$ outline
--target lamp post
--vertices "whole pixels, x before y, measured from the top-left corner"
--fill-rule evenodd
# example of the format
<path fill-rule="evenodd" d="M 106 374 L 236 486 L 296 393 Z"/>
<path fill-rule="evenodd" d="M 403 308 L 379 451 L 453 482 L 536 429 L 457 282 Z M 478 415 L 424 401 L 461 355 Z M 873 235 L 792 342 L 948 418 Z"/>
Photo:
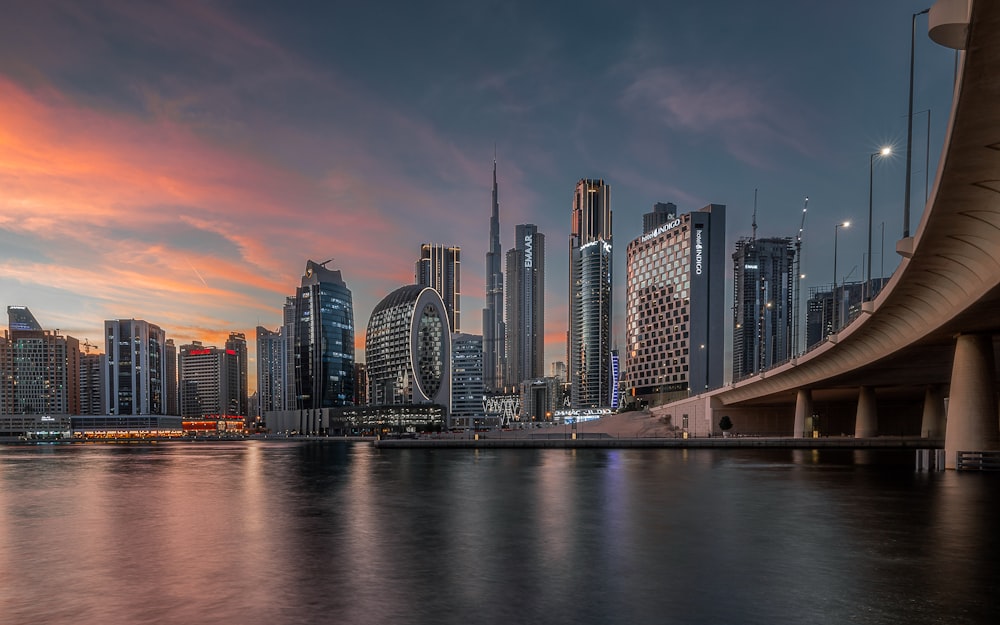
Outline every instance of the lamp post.
<path fill-rule="evenodd" d="M 925 176 L 925 197 L 924 204 L 926 205 L 929 195 L 929 155 L 930 141 L 931 119 L 931 109 L 928 108 L 917 112 L 913 115 L 927 114 L 927 119 L 925 141 L 926 139 L 925 154 L 925 167 L 924 172 Z"/>
<path fill-rule="evenodd" d="M 835 244 L 834 249 L 833 272 L 834 276 L 833 280 L 832 297 L 832 315 L 831 334 L 837 331 L 837 310 L 838 306 L 837 297 L 837 252 L 838 234 L 841 227 L 849 227 L 850 221 L 846 221 L 835 225 Z"/>
<path fill-rule="evenodd" d="M 906 151 L 905 182 L 903 228 L 903 238 L 910 237 L 909 230 L 911 171 L 911 157 L 912 151 L 911 147 L 912 137 L 913 105 L 914 62 L 915 36 L 915 21 L 918 16 L 929 12 L 929 8 L 913 14 L 911 20 L 911 39 L 909 73 L 908 115 L 907 122 L 907 138 Z"/>
<path fill-rule="evenodd" d="M 873 165 L 875 156 L 888 156 L 891 152 L 891 148 L 887 146 L 882 148 L 877 152 L 870 153 L 869 204 L 868 227 L 868 248 L 867 271 L 865 287 L 865 294 L 864 301 L 870 299 L 871 266 L 872 250 L 872 230 L 873 208 Z"/>

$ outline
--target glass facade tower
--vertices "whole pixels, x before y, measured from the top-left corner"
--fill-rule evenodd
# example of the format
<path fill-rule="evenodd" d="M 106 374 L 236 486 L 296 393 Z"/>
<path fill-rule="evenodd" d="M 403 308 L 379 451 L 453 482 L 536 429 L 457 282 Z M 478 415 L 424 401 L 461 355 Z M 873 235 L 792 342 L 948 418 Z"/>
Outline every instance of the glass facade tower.
<path fill-rule="evenodd" d="M 616 394 L 611 368 L 612 266 L 612 216 L 609 186 L 602 180 L 582 179 L 577 183 L 573 203 L 569 266 L 569 353 L 568 372 L 571 385 L 571 407 L 576 408 L 609 407 Z"/>
<path fill-rule="evenodd" d="M 795 247 L 793 238 L 770 238 L 758 239 L 746 237 L 737 240 L 734 258 L 733 358 L 732 379 L 736 381 L 792 358 L 793 342 L 794 309 L 793 294 L 795 263 Z"/>
<path fill-rule="evenodd" d="M 507 383 L 517 387 L 524 380 L 544 377 L 544 272 L 545 266 L 544 237 L 532 223 L 515 226 L 515 247 L 508 251 L 506 268 L 507 284 L 506 292 L 507 346 Z"/>
<path fill-rule="evenodd" d="M 330 408 L 354 404 L 354 324 L 352 295 L 338 270 L 328 270 L 325 263 L 316 263 L 309 260 L 295 297 L 294 318 L 294 376 L 296 409 Z"/>

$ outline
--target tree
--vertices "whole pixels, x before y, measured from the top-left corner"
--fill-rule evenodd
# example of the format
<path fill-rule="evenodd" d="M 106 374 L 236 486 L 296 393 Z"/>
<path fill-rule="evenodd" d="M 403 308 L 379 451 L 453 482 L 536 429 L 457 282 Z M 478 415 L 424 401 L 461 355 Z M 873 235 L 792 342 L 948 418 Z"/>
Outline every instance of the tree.
<path fill-rule="evenodd" d="M 733 426 L 733 423 L 728 415 L 724 415 L 720 420 L 719 424 L 719 428 L 724 432 L 724 436 Z"/>

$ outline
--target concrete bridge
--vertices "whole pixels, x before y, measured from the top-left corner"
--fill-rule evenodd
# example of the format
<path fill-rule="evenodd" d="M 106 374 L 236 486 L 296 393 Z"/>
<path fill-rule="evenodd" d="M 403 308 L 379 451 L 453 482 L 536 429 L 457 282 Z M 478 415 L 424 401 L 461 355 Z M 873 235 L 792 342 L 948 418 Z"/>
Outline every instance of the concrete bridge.
<path fill-rule="evenodd" d="M 695 435 L 715 431 L 721 415 L 729 415 L 738 430 L 797 437 L 841 434 L 862 438 L 892 434 L 945 438 L 946 465 L 953 469 L 957 451 L 1000 449 L 1000 417 L 997 398 L 997 353 L 1000 331 L 1000 2 L 993 0 L 940 0 L 930 11 L 930 35 L 939 43 L 963 49 L 947 134 L 934 186 L 915 236 L 896 244 L 903 261 L 876 300 L 864 304 L 862 314 L 819 347 L 784 364 L 724 388 L 653 409 L 656 415 L 670 415 L 674 425 L 686 424 Z"/>

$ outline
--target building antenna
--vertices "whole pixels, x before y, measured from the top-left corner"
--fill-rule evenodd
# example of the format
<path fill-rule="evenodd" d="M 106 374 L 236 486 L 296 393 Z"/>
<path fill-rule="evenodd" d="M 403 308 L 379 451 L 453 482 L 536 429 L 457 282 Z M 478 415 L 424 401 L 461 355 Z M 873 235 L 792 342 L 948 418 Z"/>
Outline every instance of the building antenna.
<path fill-rule="evenodd" d="M 757 224 L 756 220 L 757 216 L 757 193 L 758 189 L 755 187 L 754 194 L 754 205 L 752 219 L 752 240 L 755 241 L 756 237 Z"/>

